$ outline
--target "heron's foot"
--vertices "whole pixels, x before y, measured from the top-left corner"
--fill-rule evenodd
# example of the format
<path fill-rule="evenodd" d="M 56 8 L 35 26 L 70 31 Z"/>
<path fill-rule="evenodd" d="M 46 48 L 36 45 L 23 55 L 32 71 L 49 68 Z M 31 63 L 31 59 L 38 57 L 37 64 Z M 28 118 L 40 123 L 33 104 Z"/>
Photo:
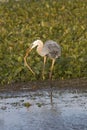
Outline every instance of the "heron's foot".
<path fill-rule="evenodd" d="M 35 72 L 33 71 L 32 72 L 32 73 L 35 77 Z"/>
<path fill-rule="evenodd" d="M 43 75 L 42 74 L 42 79 L 45 80 L 45 76 Z"/>
<path fill-rule="evenodd" d="M 52 72 L 50 72 L 49 75 L 49 79 L 52 80 Z"/>

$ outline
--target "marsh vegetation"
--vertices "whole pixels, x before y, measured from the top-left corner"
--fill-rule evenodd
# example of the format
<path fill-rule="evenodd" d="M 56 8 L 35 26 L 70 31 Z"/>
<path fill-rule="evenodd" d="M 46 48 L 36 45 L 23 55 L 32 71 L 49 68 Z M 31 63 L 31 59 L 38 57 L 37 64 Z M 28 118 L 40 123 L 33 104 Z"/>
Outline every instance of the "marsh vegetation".
<path fill-rule="evenodd" d="M 32 52 L 32 53 L 28 58 L 28 62 L 32 67 L 36 74 L 36 76 L 33 76 L 24 65 L 24 61 L 23 59 L 26 52 L 26 50 L 34 40 L 39 39 L 40 39 L 44 42 L 47 40 L 51 39 L 58 42 L 61 45 L 62 49 L 62 54 L 61 58 L 56 61 L 53 77 L 53 79 L 58 79 L 56 78 L 64 79 L 68 78 L 87 77 L 87 0 L 54 0 L 56 1 L 48 0 L 20 0 L 18 1 L 14 0 L 10 0 L 6 2 L 0 2 L 0 83 L 2 84 L 20 81 L 24 81 L 35 80 L 41 79 L 41 74 L 43 62 L 43 59 L 37 55 L 36 56 L 36 52 Z M 50 62 L 48 62 L 46 68 L 46 73 L 45 71 L 46 78 L 47 80 L 49 70 Z"/>

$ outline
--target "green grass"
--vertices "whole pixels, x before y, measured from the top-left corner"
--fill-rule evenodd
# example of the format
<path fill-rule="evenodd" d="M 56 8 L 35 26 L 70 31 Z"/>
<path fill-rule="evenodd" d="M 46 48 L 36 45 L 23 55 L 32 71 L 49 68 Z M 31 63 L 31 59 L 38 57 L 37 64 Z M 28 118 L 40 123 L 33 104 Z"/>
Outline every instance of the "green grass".
<path fill-rule="evenodd" d="M 87 0 L 54 0 L 56 1 L 50 0 L 21 0 L 17 1 L 13 0 L 9 0 L 8 4 L 7 2 L 0 3 L 0 82 L 1 84 L 22 81 L 36 80 L 41 79 L 41 73 L 43 62 L 43 58 L 40 57 L 36 52 L 32 51 L 30 56 L 28 58 L 28 62 L 32 68 L 36 73 L 36 74 L 35 78 L 30 71 L 24 66 L 24 63 L 23 58 L 26 52 L 26 50 L 33 41 L 37 39 L 41 39 L 44 42 L 49 39 L 55 40 L 56 41 L 61 45 L 62 49 L 62 55 L 60 59 L 56 61 L 53 77 L 55 79 L 59 78 L 61 79 L 70 78 L 87 77 Z M 50 67 L 51 62 L 47 61 L 46 72 L 46 78 L 48 78 L 49 67 Z"/>

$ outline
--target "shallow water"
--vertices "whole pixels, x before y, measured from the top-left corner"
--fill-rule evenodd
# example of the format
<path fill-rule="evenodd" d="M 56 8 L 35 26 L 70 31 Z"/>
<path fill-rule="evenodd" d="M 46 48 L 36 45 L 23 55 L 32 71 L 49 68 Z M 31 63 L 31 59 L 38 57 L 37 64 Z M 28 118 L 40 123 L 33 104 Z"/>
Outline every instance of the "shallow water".
<path fill-rule="evenodd" d="M 53 90 L 49 89 L 43 90 L 30 91 L 26 91 L 22 92 L 23 91 L 16 92 L 18 91 L 5 92 L 1 92 L 0 95 L 0 130 L 87 130 L 87 89 L 84 89 L 80 87 L 80 89 L 70 88 L 64 89 L 65 88 L 59 89 L 57 89 L 53 88 Z M 28 105 L 23 105 L 26 104 Z"/>

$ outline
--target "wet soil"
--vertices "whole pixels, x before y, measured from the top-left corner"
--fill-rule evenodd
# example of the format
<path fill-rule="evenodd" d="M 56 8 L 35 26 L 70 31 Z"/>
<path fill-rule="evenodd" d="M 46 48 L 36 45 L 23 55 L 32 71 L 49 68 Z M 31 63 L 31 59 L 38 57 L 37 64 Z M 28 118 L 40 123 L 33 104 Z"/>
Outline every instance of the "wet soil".
<path fill-rule="evenodd" d="M 74 80 L 70 80 L 60 81 L 61 80 L 51 82 L 47 81 L 34 82 L 22 83 L 18 83 L 5 86 L 1 86 L 0 93 L 0 130 L 87 130 L 87 80 L 85 79 L 72 79 Z"/>

